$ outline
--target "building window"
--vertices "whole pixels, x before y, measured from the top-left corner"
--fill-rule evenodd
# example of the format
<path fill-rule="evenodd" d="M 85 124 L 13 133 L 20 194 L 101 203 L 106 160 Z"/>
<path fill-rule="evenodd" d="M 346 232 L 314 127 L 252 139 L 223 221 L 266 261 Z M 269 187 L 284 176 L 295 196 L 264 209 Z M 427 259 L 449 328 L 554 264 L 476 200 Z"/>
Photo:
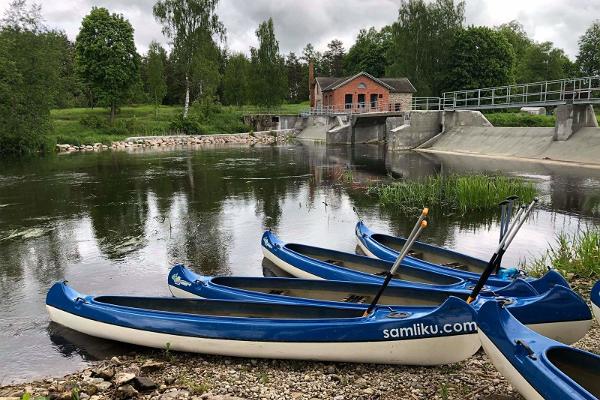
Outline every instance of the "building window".
<path fill-rule="evenodd" d="M 366 89 L 366 84 L 362 82 L 358 84 L 358 89 Z"/>

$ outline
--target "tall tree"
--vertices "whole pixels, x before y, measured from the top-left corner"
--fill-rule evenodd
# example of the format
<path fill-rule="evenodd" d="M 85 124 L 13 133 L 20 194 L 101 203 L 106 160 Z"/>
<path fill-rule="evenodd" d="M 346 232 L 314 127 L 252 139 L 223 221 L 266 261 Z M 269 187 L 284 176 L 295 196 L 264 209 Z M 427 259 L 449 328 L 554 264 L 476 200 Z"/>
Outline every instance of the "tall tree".
<path fill-rule="evenodd" d="M 579 52 L 577 56 L 577 63 L 582 73 L 587 76 L 598 75 L 600 74 L 600 21 L 595 21 L 579 39 Z"/>
<path fill-rule="evenodd" d="M 455 41 L 451 49 L 452 57 L 449 63 L 447 90 L 473 89 L 512 84 L 514 79 L 514 53 L 511 45 L 502 34 L 486 27 L 471 27 L 456 34 Z"/>
<path fill-rule="evenodd" d="M 279 54 L 279 44 L 275 36 L 273 22 L 270 17 L 269 20 L 262 22 L 259 26 L 256 32 L 259 44 L 258 48 L 251 48 L 252 82 L 251 88 L 252 94 L 255 104 L 268 107 L 281 104 L 287 93 L 287 79 L 283 57 Z"/>
<path fill-rule="evenodd" d="M 150 44 L 147 56 L 147 68 L 146 75 L 147 89 L 151 99 L 155 107 L 155 114 L 158 118 L 158 110 L 167 92 L 165 69 L 167 56 L 164 48 L 157 41 L 152 41 Z"/>
<path fill-rule="evenodd" d="M 322 66 L 326 75 L 331 76 L 335 76 L 339 77 L 343 76 L 344 60 L 345 54 L 345 50 L 341 41 L 337 39 L 333 39 L 328 45 L 328 49 L 323 55 Z"/>
<path fill-rule="evenodd" d="M 372 26 L 369 30 L 361 29 L 358 35 L 355 43 L 349 50 L 344 62 L 344 69 L 346 74 L 353 75 L 361 71 L 365 71 L 376 77 L 381 77 L 385 75 L 386 61 L 385 56 L 389 49 L 391 44 L 391 27 L 387 26 L 378 31 Z"/>
<path fill-rule="evenodd" d="M 309 90 L 308 85 L 308 66 L 300 61 L 300 59 L 296 56 L 294 52 L 290 52 L 285 60 L 285 64 L 287 72 L 288 88 L 288 92 L 287 99 L 289 102 L 296 103 L 303 101 L 307 99 Z"/>
<path fill-rule="evenodd" d="M 324 74 L 322 66 L 323 63 L 322 54 L 314 49 L 314 46 L 310 43 L 308 43 L 303 50 L 302 55 L 300 59 L 308 65 L 311 61 L 313 63 L 316 75 L 320 75 Z"/>
<path fill-rule="evenodd" d="M 61 54 L 56 45 L 62 33 L 48 30 L 43 24 L 39 5 L 33 3 L 29 8 L 25 0 L 16 0 L 10 4 L 0 24 L 0 153 L 27 153 L 45 149 L 47 144 L 46 134 L 51 130 L 50 110 L 60 85 Z"/>
<path fill-rule="evenodd" d="M 225 104 L 240 106 L 249 103 L 250 60 L 242 53 L 236 53 L 227 58 L 225 69 L 223 76 L 223 94 Z"/>
<path fill-rule="evenodd" d="M 163 26 L 163 33 L 172 40 L 174 58 L 182 72 L 184 79 L 185 96 L 183 117 L 187 119 L 190 101 L 190 89 L 193 84 L 192 79 L 207 71 L 211 77 L 211 83 L 215 73 L 211 57 L 214 57 L 215 39 L 222 40 L 225 34 L 225 28 L 215 12 L 219 0 L 160 0 L 154 5 L 153 12 L 155 17 Z M 206 94 L 207 82 L 200 82 L 200 95 Z M 195 63 L 201 62 L 200 67 Z"/>
<path fill-rule="evenodd" d="M 517 82 L 533 82 L 553 80 L 569 77 L 571 62 L 565 54 L 563 50 L 554 48 L 552 42 L 544 42 L 531 44 L 523 56 L 522 65 L 517 70 Z"/>
<path fill-rule="evenodd" d="M 439 95 L 446 79 L 447 63 L 453 56 L 450 50 L 455 35 L 462 27 L 464 19 L 464 1 L 444 0 L 437 0 L 427 3 L 423 0 L 402 0 L 397 20 L 392 26 L 392 43 L 387 54 L 388 64 L 385 75 L 392 76 L 407 76 L 422 96 Z"/>
<path fill-rule="evenodd" d="M 133 35 L 134 31 L 129 21 L 119 14 L 110 14 L 106 8 L 95 8 L 84 18 L 78 35 L 76 39 L 76 58 L 78 70 L 83 79 L 90 85 L 96 96 L 110 107 L 110 120 L 113 124 L 117 108 L 129 95 L 129 90 L 138 80 L 139 56 L 136 51 Z"/>

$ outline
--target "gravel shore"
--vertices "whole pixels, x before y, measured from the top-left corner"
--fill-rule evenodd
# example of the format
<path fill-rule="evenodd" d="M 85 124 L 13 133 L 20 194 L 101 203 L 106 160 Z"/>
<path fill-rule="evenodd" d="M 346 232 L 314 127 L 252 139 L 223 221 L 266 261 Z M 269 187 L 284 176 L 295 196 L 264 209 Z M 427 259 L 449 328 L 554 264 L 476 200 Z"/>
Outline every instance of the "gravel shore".
<path fill-rule="evenodd" d="M 505 400 L 522 399 L 519 395 L 495 369 L 481 349 L 476 355 L 461 363 L 437 367 L 416 367 L 253 359 L 210 356 L 159 351 L 150 351 L 97 362 L 89 368 L 62 378 L 49 378 L 23 384 L 0 387 L 0 400 L 18 399 L 29 392 L 32 399 L 41 396 L 51 399 L 87 399 L 92 400 L 137 398 L 166 400 L 183 399 L 227 400 L 246 399 L 485 399 Z M 574 345 L 580 348 L 600 354 L 600 327 L 595 321 L 587 336 Z M 574 281 L 572 286 L 589 299 L 590 282 Z"/>

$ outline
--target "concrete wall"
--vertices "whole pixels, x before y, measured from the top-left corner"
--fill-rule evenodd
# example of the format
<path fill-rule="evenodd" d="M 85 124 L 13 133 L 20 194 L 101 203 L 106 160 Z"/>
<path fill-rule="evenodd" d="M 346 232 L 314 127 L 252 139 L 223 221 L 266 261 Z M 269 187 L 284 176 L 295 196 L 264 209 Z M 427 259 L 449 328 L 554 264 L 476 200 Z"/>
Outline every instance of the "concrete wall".
<path fill-rule="evenodd" d="M 387 136 L 387 141 L 388 149 L 393 150 L 401 150 L 414 149 L 441 132 L 442 128 L 442 112 L 438 111 L 413 111 L 402 117 L 389 117 L 386 124 L 388 129 Z"/>
<path fill-rule="evenodd" d="M 567 140 L 580 129 L 586 127 L 598 127 L 598 123 L 596 119 L 592 105 L 582 105 L 566 104 L 564 105 L 560 105 L 555 109 L 556 119 L 556 126 L 554 140 L 561 141 Z"/>

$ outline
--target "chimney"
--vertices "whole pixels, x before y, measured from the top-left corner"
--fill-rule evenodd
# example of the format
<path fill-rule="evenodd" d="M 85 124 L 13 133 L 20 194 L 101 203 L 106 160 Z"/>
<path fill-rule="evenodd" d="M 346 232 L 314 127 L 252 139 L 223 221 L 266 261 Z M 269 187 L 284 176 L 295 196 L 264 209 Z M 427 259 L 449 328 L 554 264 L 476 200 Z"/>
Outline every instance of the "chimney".
<path fill-rule="evenodd" d="M 310 106 L 312 109 L 315 105 L 314 92 L 315 84 L 314 67 L 314 63 L 311 59 L 309 62 L 309 72 L 308 76 L 309 82 L 309 94 Z"/>

